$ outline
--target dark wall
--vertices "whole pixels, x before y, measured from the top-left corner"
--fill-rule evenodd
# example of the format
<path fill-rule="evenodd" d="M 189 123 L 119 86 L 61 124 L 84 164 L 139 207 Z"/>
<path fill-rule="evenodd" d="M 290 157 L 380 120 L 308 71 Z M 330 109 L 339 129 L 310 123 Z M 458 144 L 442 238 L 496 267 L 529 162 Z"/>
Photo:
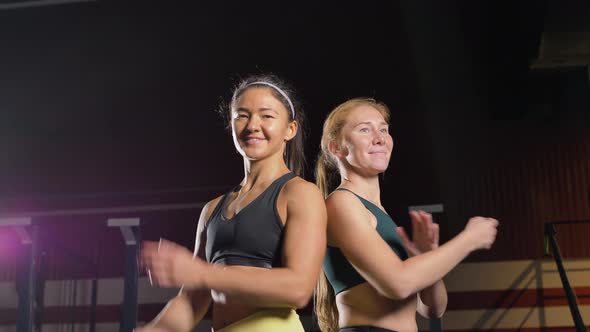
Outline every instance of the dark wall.
<path fill-rule="evenodd" d="M 308 159 L 311 165 L 315 160 L 323 118 L 331 108 L 350 97 L 371 96 L 386 101 L 394 110 L 394 133 L 399 142 L 399 160 L 395 160 L 392 173 L 410 169 L 416 158 L 428 160 L 429 153 L 421 153 L 429 144 L 413 133 L 423 131 L 417 98 L 412 61 L 407 51 L 405 34 L 396 4 L 387 5 L 374 1 L 359 5 L 293 5 L 283 10 L 262 4 L 255 6 L 243 4 L 140 6 L 101 2 L 25 9 L 0 12 L 0 35 L 4 49 L 0 55 L 1 127 L 3 138 L 0 144 L 2 155 L 0 197 L 3 210 L 26 210 L 65 205 L 83 195 L 210 188 L 211 196 L 240 180 L 242 171 L 241 161 L 220 118 L 215 112 L 221 101 L 229 99 L 231 87 L 239 77 L 249 73 L 274 72 L 292 82 L 300 92 L 309 121 Z"/>
<path fill-rule="evenodd" d="M 413 61 L 408 51 L 406 32 L 398 5 L 371 1 L 361 5 L 297 4 L 280 10 L 275 4 L 261 5 L 219 3 L 203 5 L 133 6 L 117 3 L 97 2 L 0 12 L 0 37 L 4 46 L 0 56 L 0 122 L 3 138 L 0 142 L 0 209 L 2 213 L 169 203 L 202 202 L 214 197 L 238 182 L 243 175 L 242 162 L 221 119 L 215 112 L 221 101 L 229 99 L 232 86 L 239 77 L 250 73 L 273 72 L 292 82 L 300 93 L 308 120 L 307 156 L 310 167 L 307 178 L 312 179 L 312 166 L 317 155 L 322 123 L 329 110 L 350 97 L 372 96 L 387 103 L 393 111 L 392 128 L 396 143 L 392 164 L 383 181 L 383 202 L 401 223 L 405 223 L 407 205 L 437 202 L 437 180 L 433 171 L 431 140 L 417 92 Z M 114 229 L 104 229 L 105 214 L 62 218 L 35 218 L 42 227 L 52 278 L 79 276 L 79 263 L 66 268 L 71 257 L 51 244 L 59 239 L 62 246 L 98 263 L 102 275 L 111 276 L 122 272 L 121 235 Z M 142 217 L 145 239 L 157 239 L 160 235 L 192 248 L 198 210 L 181 213 L 124 214 Z M 15 254 L 19 250 L 0 250 L 0 257 Z M 14 239 L 13 235 L 0 230 L 0 239 Z"/>
<path fill-rule="evenodd" d="M 589 6 L 561 6 L 557 1 L 481 2 L 458 1 L 450 2 L 419 1 L 402 3 L 411 47 L 416 64 L 420 97 L 427 112 L 442 200 L 445 204 L 443 237 L 448 238 L 462 230 L 468 218 L 475 215 L 494 216 L 502 221 L 497 243 L 492 251 L 476 253 L 471 259 L 488 260 L 530 259 L 543 257 L 543 224 L 550 221 L 590 219 L 590 161 L 588 151 L 590 120 L 590 91 L 587 66 L 533 70 L 530 65 L 537 56 L 543 31 L 555 31 L 556 25 L 569 26 L 590 14 Z M 583 235 L 588 233 L 588 226 L 576 226 L 562 228 L 561 241 L 565 255 L 571 257 L 586 257 L 590 252 Z"/>
<path fill-rule="evenodd" d="M 385 101 L 393 110 L 391 127 L 396 144 L 391 164 L 383 179 L 383 203 L 400 224 L 407 225 L 407 205 L 445 203 L 445 214 L 439 217 L 443 241 L 460 232 L 469 216 L 484 214 L 497 217 L 503 221 L 495 250 L 471 256 L 476 260 L 524 259 L 542 257 L 542 223 L 556 219 L 590 219 L 588 141 L 588 78 L 578 70 L 562 72 L 532 72 L 528 66 L 537 53 L 549 6 L 543 2 L 410 1 L 387 3 L 372 1 L 360 5 L 290 4 L 278 9 L 275 4 L 135 5 L 99 2 L 0 12 L 0 135 L 0 212 L 205 201 L 240 181 L 243 167 L 220 117 L 213 111 L 227 98 L 236 79 L 248 73 L 273 72 L 292 82 L 301 95 L 309 121 L 307 158 L 311 166 L 317 154 L 322 122 L 329 109 L 350 97 L 369 96 Z M 197 211 L 190 211 L 193 215 L 147 215 L 146 237 L 156 239 L 160 234 L 191 247 Z M 73 219 L 79 233 L 65 233 L 65 246 L 85 247 L 80 251 L 93 258 L 105 240 L 119 245 L 118 232 L 98 237 L 89 225 L 103 222 L 93 217 Z M 117 274 L 120 258 L 114 248 L 101 255 L 106 275 Z M 565 254 L 575 256 L 587 255 L 589 248 L 572 244 Z M 567 243 L 580 243 L 580 239 L 573 237 Z M 61 221 L 45 220 L 47 225 Z"/>

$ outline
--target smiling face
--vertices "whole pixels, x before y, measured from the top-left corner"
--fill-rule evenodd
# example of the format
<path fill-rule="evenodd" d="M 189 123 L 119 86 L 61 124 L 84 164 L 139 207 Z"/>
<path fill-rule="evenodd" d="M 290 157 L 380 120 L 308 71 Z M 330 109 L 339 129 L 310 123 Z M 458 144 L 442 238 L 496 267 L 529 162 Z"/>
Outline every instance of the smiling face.
<path fill-rule="evenodd" d="M 287 141 L 291 140 L 297 132 L 297 122 L 289 120 L 289 112 L 282 103 L 273 94 L 271 88 L 253 86 L 244 91 L 236 100 L 232 106 L 231 113 L 232 118 L 231 122 L 233 139 L 236 148 L 243 157 L 251 161 L 264 159 L 270 156 L 279 156 L 282 158 Z"/>
<path fill-rule="evenodd" d="M 344 125 L 342 129 L 342 138 L 338 148 L 336 150 L 336 154 L 341 161 L 346 163 L 358 172 L 369 175 L 375 175 L 383 172 L 387 169 L 393 148 L 393 139 L 389 132 L 388 124 L 381 112 L 369 105 L 360 105 L 351 110 L 346 117 Z"/>

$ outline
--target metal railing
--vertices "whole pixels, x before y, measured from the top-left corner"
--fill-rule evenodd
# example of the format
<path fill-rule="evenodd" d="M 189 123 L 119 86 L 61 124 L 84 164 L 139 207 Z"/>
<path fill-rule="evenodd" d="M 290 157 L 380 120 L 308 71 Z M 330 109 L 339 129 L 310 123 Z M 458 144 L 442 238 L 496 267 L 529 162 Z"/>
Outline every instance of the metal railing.
<path fill-rule="evenodd" d="M 0 227 L 12 227 L 19 237 L 25 254 L 19 265 L 16 278 L 18 298 L 17 321 L 17 332 L 40 332 L 42 328 L 43 304 L 43 296 L 44 278 L 43 273 L 38 274 L 41 255 L 39 251 L 38 225 L 44 217 L 67 217 L 85 215 L 105 215 L 105 226 L 120 228 L 126 247 L 126 260 L 124 294 L 124 298 L 121 308 L 120 332 L 130 332 L 135 328 L 138 307 L 137 298 L 138 272 L 136 257 L 139 243 L 139 218 L 109 218 L 109 216 L 125 213 L 142 213 L 156 211 L 168 211 L 198 209 L 203 208 L 204 202 L 192 203 L 140 205 L 98 208 L 25 212 L 5 214 L 0 214 Z M 89 332 L 94 332 L 96 328 L 96 316 L 98 279 L 96 264 L 87 258 L 79 255 L 67 248 L 62 247 L 57 248 L 79 264 L 89 267 L 93 273 L 92 284 L 91 307 L 89 321 Z M 72 314 L 76 305 L 76 283 L 74 280 L 72 300 Z M 69 330 L 74 330 L 74 319 Z"/>
<path fill-rule="evenodd" d="M 546 223 L 544 231 L 545 239 L 544 238 L 545 246 L 545 254 L 548 255 L 552 253 L 555 260 L 563 287 L 567 297 L 568 303 L 575 327 L 577 332 L 587 332 L 587 331 L 579 310 L 577 298 L 574 291 L 571 286 L 564 267 L 562 258 L 556 236 L 557 232 L 556 225 L 573 224 L 590 223 L 590 220 L 579 220 L 575 221 L 559 221 Z"/>

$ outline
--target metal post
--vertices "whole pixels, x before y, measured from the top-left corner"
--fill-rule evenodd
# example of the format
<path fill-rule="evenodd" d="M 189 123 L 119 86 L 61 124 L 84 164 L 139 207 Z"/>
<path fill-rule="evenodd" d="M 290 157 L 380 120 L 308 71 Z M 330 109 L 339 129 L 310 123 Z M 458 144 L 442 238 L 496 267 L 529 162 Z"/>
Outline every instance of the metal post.
<path fill-rule="evenodd" d="M 98 278 L 98 274 L 95 267 L 95 269 L 94 274 L 92 282 L 91 308 L 90 317 L 90 325 L 89 332 L 95 332 L 96 330 L 96 320 L 97 300 Z"/>
<path fill-rule="evenodd" d="M 72 284 L 72 289 L 71 300 L 72 298 L 70 309 L 71 319 L 70 328 L 70 332 L 74 332 L 75 325 L 77 321 L 76 313 L 77 297 L 77 281 L 78 280 L 75 279 L 71 280 Z"/>
<path fill-rule="evenodd" d="M 119 227 L 125 241 L 126 247 L 126 263 L 124 287 L 124 299 L 121 310 L 120 332 L 131 332 L 136 327 L 138 306 L 137 294 L 138 292 L 138 267 L 137 258 L 139 241 L 139 230 L 140 218 L 120 218 L 118 219 L 108 219 L 108 227 Z"/>
<path fill-rule="evenodd" d="M 587 332 L 583 321 L 577 304 L 576 297 L 572 289 L 568 279 L 564 268 L 562 259 L 558 245 L 555 237 L 556 233 L 556 229 L 554 224 L 550 223 L 545 224 L 545 234 L 547 235 L 552 252 L 559 272 L 560 278 L 564 287 L 570 309 L 576 328 L 576 332 Z"/>
<path fill-rule="evenodd" d="M 16 284 L 18 300 L 17 319 L 17 332 L 32 332 L 33 308 L 32 290 L 33 286 L 30 281 L 30 277 L 32 270 L 32 260 L 33 252 L 31 243 L 23 243 L 22 246 L 23 254 L 17 268 Z"/>
<path fill-rule="evenodd" d="M 35 281 L 34 277 L 35 265 L 35 247 L 36 229 L 32 228 L 32 222 L 30 217 L 4 217 L 0 219 L 0 226 L 7 226 L 13 228 L 20 240 L 22 247 L 23 254 L 18 264 L 16 274 L 16 286 L 18 301 L 16 332 L 33 332 L 35 295 Z"/>
<path fill-rule="evenodd" d="M 441 332 L 443 331 L 442 324 L 442 320 L 439 318 L 432 318 L 434 319 L 429 319 L 429 327 L 431 332 Z"/>
<path fill-rule="evenodd" d="M 35 291 L 35 303 L 34 326 L 33 328 L 35 332 L 42 332 L 44 301 L 44 296 L 46 277 L 46 252 L 42 252 L 38 255 L 37 264 L 37 271 Z"/>

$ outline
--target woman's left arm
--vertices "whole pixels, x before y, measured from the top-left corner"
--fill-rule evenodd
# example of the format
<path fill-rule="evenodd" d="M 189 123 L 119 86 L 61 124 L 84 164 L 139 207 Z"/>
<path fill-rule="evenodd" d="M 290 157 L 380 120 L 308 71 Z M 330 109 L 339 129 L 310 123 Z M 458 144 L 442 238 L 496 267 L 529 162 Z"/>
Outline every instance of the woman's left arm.
<path fill-rule="evenodd" d="M 300 178 L 287 182 L 281 193 L 287 203 L 287 216 L 284 230 L 282 267 L 269 269 L 251 269 L 238 266 L 222 266 L 209 264 L 197 257 L 193 258 L 188 250 L 171 242 L 166 241 L 160 244 L 157 255 L 164 259 L 175 260 L 178 269 L 169 269 L 169 275 L 158 278 L 161 287 L 176 287 L 184 284 L 184 289 L 211 289 L 221 296 L 214 296 L 214 301 L 223 302 L 223 297 L 260 307 L 305 307 L 310 299 L 319 274 L 326 247 L 326 228 L 327 216 L 323 196 L 315 185 Z"/>
<path fill-rule="evenodd" d="M 422 211 L 417 212 L 413 211 L 410 215 L 412 222 L 412 239 L 411 241 L 401 226 L 397 228 L 398 232 L 410 255 L 415 256 L 420 254 L 437 248 L 439 244 L 439 228 L 438 224 L 434 223 L 430 214 Z M 438 281 L 418 293 L 417 311 L 422 316 L 429 319 L 442 317 L 446 309 L 448 300 L 446 288 L 442 279 Z"/>
<path fill-rule="evenodd" d="M 446 309 L 447 303 L 447 293 L 446 288 L 443 281 L 439 280 L 434 284 L 424 289 L 418 293 L 418 299 L 417 310 L 420 315 L 424 317 L 429 319 L 438 318 L 442 317 Z"/>

